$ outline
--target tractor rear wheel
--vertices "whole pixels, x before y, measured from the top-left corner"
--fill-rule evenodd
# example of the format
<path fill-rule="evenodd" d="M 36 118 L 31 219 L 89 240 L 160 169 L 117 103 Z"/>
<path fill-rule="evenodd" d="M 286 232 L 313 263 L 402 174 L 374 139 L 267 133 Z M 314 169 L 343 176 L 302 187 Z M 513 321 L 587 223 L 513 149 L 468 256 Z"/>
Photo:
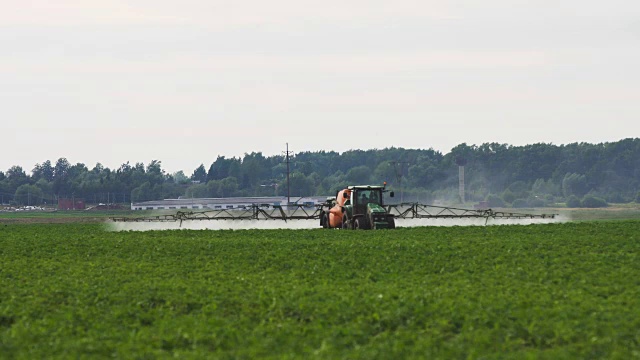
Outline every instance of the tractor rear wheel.
<path fill-rule="evenodd" d="M 322 219 L 322 225 L 324 229 L 330 228 L 329 219 L 329 218 L 327 214 L 328 213 L 324 213 Z"/>

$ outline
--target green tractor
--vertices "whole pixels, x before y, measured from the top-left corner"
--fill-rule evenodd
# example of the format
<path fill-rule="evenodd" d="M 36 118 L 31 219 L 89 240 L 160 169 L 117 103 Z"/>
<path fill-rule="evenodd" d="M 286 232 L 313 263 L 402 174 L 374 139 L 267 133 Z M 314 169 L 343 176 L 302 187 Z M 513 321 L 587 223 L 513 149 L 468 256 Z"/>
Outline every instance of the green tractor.
<path fill-rule="evenodd" d="M 370 185 L 350 186 L 338 192 L 335 198 L 329 198 L 323 207 L 320 219 L 320 225 L 325 228 L 360 229 L 395 229 L 395 223 L 394 216 L 385 210 L 383 200 L 383 194 L 387 192 L 384 186 L 374 186 Z M 389 192 L 390 197 L 394 196 L 394 192 Z"/>

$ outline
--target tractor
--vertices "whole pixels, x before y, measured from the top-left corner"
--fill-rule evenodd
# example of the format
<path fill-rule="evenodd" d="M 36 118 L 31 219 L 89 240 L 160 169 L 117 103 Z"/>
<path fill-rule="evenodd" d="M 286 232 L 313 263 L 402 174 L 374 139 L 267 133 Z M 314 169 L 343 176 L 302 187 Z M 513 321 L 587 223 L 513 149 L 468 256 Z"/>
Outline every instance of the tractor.
<path fill-rule="evenodd" d="M 350 186 L 345 189 L 338 191 L 335 197 L 328 198 L 325 204 L 323 204 L 320 216 L 320 225 L 324 228 L 330 228 L 353 229 L 361 230 L 366 229 L 395 229 L 395 224 L 394 215 L 389 213 L 384 207 L 383 198 L 383 194 L 387 192 L 385 182 L 384 186 L 363 185 L 357 186 Z M 390 191 L 388 196 L 393 198 L 394 192 Z"/>

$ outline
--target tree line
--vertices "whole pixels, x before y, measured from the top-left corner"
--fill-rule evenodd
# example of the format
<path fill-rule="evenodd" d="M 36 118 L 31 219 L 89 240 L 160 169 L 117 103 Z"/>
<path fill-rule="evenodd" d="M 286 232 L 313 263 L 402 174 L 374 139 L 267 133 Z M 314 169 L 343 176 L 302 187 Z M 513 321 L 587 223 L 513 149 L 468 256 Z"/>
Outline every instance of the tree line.
<path fill-rule="evenodd" d="M 446 154 L 432 149 L 417 149 L 391 148 L 367 150 L 300 152 L 290 158 L 290 192 L 292 197 L 332 194 L 347 185 L 388 183 L 388 187 L 396 191 L 396 201 L 444 202 L 449 203 L 488 201 L 491 206 L 543 206 L 568 201 L 571 205 L 592 204 L 595 198 L 598 204 L 640 201 L 640 138 L 630 138 L 619 141 L 595 144 L 579 143 L 560 145 L 541 143 L 523 146 L 494 143 L 475 145 L 459 144 Z M 125 163 L 116 169 L 110 169 L 98 163 L 91 168 L 82 163 L 71 164 L 66 158 L 35 164 L 29 173 L 19 166 L 13 166 L 5 172 L 0 171 L 0 196 L 3 204 L 28 205 L 53 204 L 60 198 L 83 198 L 87 203 L 110 202 L 124 203 L 183 197 L 287 196 L 286 161 L 284 155 L 266 156 L 259 152 L 252 152 L 240 157 L 219 156 L 206 167 L 204 162 L 189 174 L 182 171 L 167 173 L 158 159 L 150 162 Z M 465 199 L 460 199 L 458 193 L 458 168 L 461 164 L 465 169 Z"/>

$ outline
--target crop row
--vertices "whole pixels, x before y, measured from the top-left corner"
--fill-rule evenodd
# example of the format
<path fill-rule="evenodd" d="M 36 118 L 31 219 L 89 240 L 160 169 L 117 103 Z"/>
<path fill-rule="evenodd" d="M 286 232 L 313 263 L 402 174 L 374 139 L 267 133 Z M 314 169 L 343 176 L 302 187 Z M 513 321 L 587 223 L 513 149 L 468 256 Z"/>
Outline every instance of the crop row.
<path fill-rule="evenodd" d="M 640 258 L 640 220 L 519 226 L 408 228 L 393 231 L 357 232 L 314 230 L 181 231 L 107 232 L 98 224 L 55 224 L 5 225 L 0 231 L 0 353 L 10 358 L 77 357 L 85 356 L 134 358 L 164 356 L 183 356 L 231 358 L 273 357 L 366 358 L 459 358 L 489 356 L 567 358 L 629 358 L 640 352 Z"/>

